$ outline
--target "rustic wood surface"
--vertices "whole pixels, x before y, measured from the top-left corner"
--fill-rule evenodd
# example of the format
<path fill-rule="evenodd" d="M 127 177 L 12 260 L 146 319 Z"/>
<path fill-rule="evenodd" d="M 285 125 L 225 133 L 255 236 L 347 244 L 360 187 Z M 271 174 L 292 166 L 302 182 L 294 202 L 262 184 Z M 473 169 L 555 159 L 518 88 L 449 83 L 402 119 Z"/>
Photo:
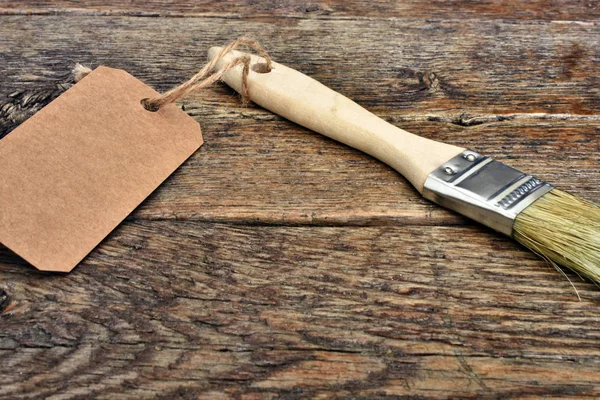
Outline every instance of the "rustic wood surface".
<path fill-rule="evenodd" d="M 185 99 L 185 109 L 202 124 L 206 144 L 68 276 L 38 272 L 5 248 L 0 248 L 0 399 L 159 398 L 241 399 L 300 398 L 598 398 L 600 394 L 600 289 L 569 274 L 582 298 L 580 303 L 566 278 L 512 241 L 420 198 L 411 186 L 389 168 L 363 154 L 316 135 L 252 105 L 243 106 L 232 90 L 221 84 Z M 408 131 L 480 151 L 545 178 L 575 194 L 600 202 L 600 5 L 593 1 L 314 1 L 220 2 L 204 1 L 100 2 L 0 0 L 0 102 L 16 90 L 46 90 L 76 62 L 122 68 L 163 91 L 191 76 L 204 63 L 206 50 L 243 34 L 261 40 L 276 60 L 313 76 Z"/>

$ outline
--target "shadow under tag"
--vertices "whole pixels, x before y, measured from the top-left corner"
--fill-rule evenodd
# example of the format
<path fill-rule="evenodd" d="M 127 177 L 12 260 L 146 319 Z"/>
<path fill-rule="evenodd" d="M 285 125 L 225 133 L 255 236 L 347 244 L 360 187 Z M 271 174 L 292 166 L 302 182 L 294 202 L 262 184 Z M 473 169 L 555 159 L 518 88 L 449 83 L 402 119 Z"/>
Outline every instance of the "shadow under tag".
<path fill-rule="evenodd" d="M 156 112 L 146 111 L 140 102 L 143 98 L 156 97 L 158 93 L 125 71 L 103 67 L 98 68 L 30 118 L 0 141 L 0 242 L 40 270 L 69 272 L 150 194 L 191 155 L 202 145 L 203 141 L 199 124 L 174 104 L 166 105 Z"/>

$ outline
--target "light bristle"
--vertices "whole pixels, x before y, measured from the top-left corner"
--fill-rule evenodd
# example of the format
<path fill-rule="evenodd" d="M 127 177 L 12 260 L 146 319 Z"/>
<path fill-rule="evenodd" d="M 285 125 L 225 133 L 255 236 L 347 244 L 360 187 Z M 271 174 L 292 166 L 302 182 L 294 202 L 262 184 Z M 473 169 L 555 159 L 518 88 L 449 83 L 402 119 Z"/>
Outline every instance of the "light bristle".
<path fill-rule="evenodd" d="M 513 226 L 513 237 L 519 242 L 553 263 L 569 268 L 582 277 L 585 277 L 600 285 L 600 206 L 557 189 L 553 189 L 535 202 L 518 215 Z"/>

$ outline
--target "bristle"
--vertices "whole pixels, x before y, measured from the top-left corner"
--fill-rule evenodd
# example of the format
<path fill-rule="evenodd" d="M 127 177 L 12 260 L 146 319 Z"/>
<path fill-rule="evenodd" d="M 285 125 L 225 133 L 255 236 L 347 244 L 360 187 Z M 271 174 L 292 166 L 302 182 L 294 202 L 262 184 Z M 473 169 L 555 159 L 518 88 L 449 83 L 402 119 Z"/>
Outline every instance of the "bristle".
<path fill-rule="evenodd" d="M 597 284 L 600 284 L 600 206 L 557 189 L 553 189 L 524 210 L 517 217 L 513 226 L 513 235 L 516 240 L 548 260 L 559 265 L 568 267 L 582 277 L 586 277 Z"/>

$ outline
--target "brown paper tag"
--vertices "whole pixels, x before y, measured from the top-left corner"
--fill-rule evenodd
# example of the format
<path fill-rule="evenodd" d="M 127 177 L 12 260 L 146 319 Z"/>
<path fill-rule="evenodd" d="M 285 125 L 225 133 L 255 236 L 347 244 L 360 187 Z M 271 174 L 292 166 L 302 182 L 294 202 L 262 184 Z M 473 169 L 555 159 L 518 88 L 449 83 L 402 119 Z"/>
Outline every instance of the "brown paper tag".
<path fill-rule="evenodd" d="M 103 67 L 99 67 L 0 141 L 0 157 L 2 168 L 0 175 L 0 242 L 40 270 L 69 272 L 203 143 L 199 124 L 176 106 L 168 105 L 155 112 L 146 111 L 140 103 L 141 99 L 158 95 L 155 91 L 124 71 Z"/>

